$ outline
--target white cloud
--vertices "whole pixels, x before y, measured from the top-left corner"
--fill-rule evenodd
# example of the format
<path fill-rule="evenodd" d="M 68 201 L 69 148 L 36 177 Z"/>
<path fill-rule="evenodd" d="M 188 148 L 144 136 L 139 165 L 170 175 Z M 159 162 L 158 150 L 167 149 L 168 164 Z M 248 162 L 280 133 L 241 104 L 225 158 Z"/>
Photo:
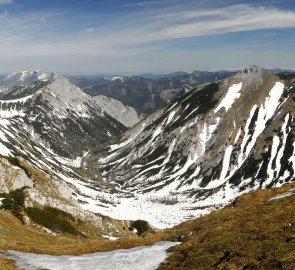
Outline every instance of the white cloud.
<path fill-rule="evenodd" d="M 263 35 L 268 37 L 271 36 L 277 36 L 280 34 L 276 33 L 267 33 L 265 34 Z"/>
<path fill-rule="evenodd" d="M 94 28 L 90 27 L 92 28 L 89 28 L 85 29 L 85 32 L 89 33 L 94 31 Z"/>
<path fill-rule="evenodd" d="M 178 13 L 176 8 L 174 13 L 170 8 L 168 13 L 162 10 L 156 12 L 145 12 L 127 15 L 114 23 L 100 26 L 99 31 L 95 31 L 94 27 L 85 28 L 84 32 L 88 33 L 95 32 L 95 35 L 83 36 L 83 44 L 100 44 L 100 46 L 107 48 L 121 48 L 131 46 L 149 46 L 153 42 L 175 39 L 181 39 L 202 36 L 246 31 L 291 28 L 295 28 L 295 12 L 275 8 L 259 7 L 245 4 L 243 5 L 235 5 L 219 9 L 185 10 Z M 45 25 L 46 29 L 42 29 L 43 26 L 38 23 L 50 15 L 42 14 L 31 14 L 20 17 L 14 17 L 8 14 L 4 13 L 0 17 L 0 33 L 1 39 L 9 37 L 13 38 L 18 37 L 21 39 L 26 36 L 25 40 L 31 40 L 34 44 L 38 44 L 46 42 L 50 44 L 50 39 L 44 40 L 38 40 L 38 33 L 48 33 L 48 25 Z M 70 31 L 63 36 L 59 37 L 59 41 L 66 46 L 72 47 L 74 43 L 77 47 L 77 51 L 84 52 L 78 47 L 82 45 L 79 42 L 81 31 Z M 59 22 L 64 27 L 63 22 Z"/>
<path fill-rule="evenodd" d="M 220 9 L 213 9 L 193 11 L 185 11 L 178 14 L 176 13 L 171 13 L 158 16 L 158 25 L 155 25 L 155 28 L 151 30 L 147 30 L 141 37 L 136 36 L 131 42 L 146 42 L 160 40 L 165 40 L 210 35 L 236 32 L 273 29 L 291 28 L 295 28 L 295 12 L 293 11 L 281 10 L 276 8 L 258 7 L 243 4 L 245 5 L 236 5 Z M 128 38 L 130 41 L 130 34 Z"/>
<path fill-rule="evenodd" d="M 14 1 L 15 0 L 0 0 L 0 5 L 12 4 Z"/>

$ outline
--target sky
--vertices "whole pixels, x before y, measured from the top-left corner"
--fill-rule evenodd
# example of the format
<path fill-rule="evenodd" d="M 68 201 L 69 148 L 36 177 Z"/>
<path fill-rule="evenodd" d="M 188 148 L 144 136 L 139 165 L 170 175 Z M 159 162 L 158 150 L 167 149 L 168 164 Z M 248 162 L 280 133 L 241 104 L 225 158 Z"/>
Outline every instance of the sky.
<path fill-rule="evenodd" d="M 210 70 L 235 70 L 254 64 L 267 68 L 285 68 L 295 70 L 295 0 L 289 0 L 170 0 L 77 0 L 0 0 L 0 75 L 16 71 L 37 69 L 67 74 L 93 74 L 97 73 L 136 74 L 149 72 L 162 73 L 177 71 Z"/>

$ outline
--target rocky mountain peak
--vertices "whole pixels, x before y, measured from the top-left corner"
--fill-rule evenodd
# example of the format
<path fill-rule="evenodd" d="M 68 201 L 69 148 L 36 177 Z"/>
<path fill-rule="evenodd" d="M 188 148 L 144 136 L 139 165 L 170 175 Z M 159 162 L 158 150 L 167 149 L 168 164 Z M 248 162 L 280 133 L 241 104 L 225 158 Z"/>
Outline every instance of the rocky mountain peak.
<path fill-rule="evenodd" d="M 236 76 L 244 81 L 245 84 L 248 84 L 254 82 L 252 81 L 256 81 L 258 83 L 262 83 L 262 75 L 263 73 L 259 66 L 255 65 L 251 65 L 251 66 L 245 68 L 239 71 Z"/>
<path fill-rule="evenodd" d="M 240 73 L 244 74 L 248 74 L 248 75 L 260 73 L 262 72 L 259 66 L 255 65 L 252 65 L 248 67 L 243 69 L 243 70 L 240 71 Z"/>
<path fill-rule="evenodd" d="M 64 101 L 70 101 L 77 98 L 87 96 L 81 89 L 72 83 L 66 78 L 60 75 L 55 75 L 47 86 L 46 88 L 53 94 L 58 96 L 58 97 Z"/>
<path fill-rule="evenodd" d="M 5 76 L 0 77 L 0 85 L 3 86 L 12 86 L 27 85 L 35 81 L 47 81 L 52 79 L 56 77 L 58 75 L 54 73 L 50 73 L 39 70 L 34 70 L 32 71 L 25 71 L 15 72 Z"/>
<path fill-rule="evenodd" d="M 242 78 L 246 78 L 245 79 L 261 77 L 262 71 L 260 67 L 256 65 L 252 65 L 250 66 L 245 68 L 241 70 L 237 73 L 237 77 L 238 76 Z"/>

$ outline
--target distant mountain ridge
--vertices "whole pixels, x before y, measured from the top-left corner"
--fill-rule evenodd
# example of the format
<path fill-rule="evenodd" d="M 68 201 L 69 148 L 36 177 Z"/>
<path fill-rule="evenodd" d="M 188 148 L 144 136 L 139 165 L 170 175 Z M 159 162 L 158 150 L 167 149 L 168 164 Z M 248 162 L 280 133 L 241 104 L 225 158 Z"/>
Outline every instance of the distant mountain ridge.
<path fill-rule="evenodd" d="M 180 72 L 165 74 L 147 74 L 131 76 L 111 75 L 96 78 L 94 77 L 76 76 L 68 77 L 70 81 L 78 85 L 86 93 L 92 96 L 103 95 L 111 97 L 119 100 L 125 104 L 134 107 L 138 113 L 142 113 L 146 115 L 164 106 L 168 103 L 192 88 L 204 83 L 220 80 L 235 74 L 235 72 L 225 71 L 216 72 L 196 71 L 189 73 L 180 71 Z"/>
<path fill-rule="evenodd" d="M 51 80 L 57 76 L 57 74 L 55 73 L 49 73 L 38 70 L 35 70 L 31 71 L 25 71 L 15 72 L 11 74 L 7 75 L 4 75 L 0 76 L 0 90 L 2 91 L 6 90 L 15 86 L 24 86 L 36 81 L 46 81 Z"/>

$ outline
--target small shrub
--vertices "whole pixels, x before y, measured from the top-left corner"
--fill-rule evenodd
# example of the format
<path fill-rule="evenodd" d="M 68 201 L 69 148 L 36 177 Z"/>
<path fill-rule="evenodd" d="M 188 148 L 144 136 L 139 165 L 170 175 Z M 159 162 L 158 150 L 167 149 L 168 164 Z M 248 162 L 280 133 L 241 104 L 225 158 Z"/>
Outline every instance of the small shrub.
<path fill-rule="evenodd" d="M 179 200 L 177 196 L 167 195 L 169 196 L 158 197 L 154 197 L 150 198 L 150 202 L 151 201 L 155 203 L 158 203 L 168 205 L 173 205 L 179 203 Z"/>
<path fill-rule="evenodd" d="M 13 199 L 15 203 L 15 205 L 19 206 L 24 207 L 25 200 L 25 196 L 24 191 L 23 189 L 17 189 L 11 194 Z"/>
<path fill-rule="evenodd" d="M 131 225 L 130 227 L 131 229 L 135 229 L 137 230 L 137 234 L 140 236 L 149 230 L 149 226 L 147 222 L 143 220 L 135 220 L 137 221 L 132 221 L 130 225 Z"/>
<path fill-rule="evenodd" d="M 38 224 L 47 228 L 57 233 L 68 233 L 74 235 L 78 235 L 79 233 L 76 229 L 76 228 L 70 223 L 74 221 L 74 219 L 71 215 L 61 210 L 51 207 L 46 207 L 42 208 L 44 209 L 31 207 L 26 209 L 26 212 L 31 219 Z"/>
<path fill-rule="evenodd" d="M 0 197 L 4 198 L 2 201 L 2 205 L 0 205 L 0 209 L 9 210 L 11 210 L 12 214 L 16 217 L 22 222 L 23 222 L 23 214 L 22 214 L 24 207 L 25 200 L 25 196 L 24 191 L 25 187 L 21 189 L 17 189 L 14 191 L 9 192 L 11 193 L 4 193 L 0 194 Z"/>
<path fill-rule="evenodd" d="M 1 208 L 5 210 L 12 210 L 15 208 L 24 207 L 25 199 L 24 188 L 20 189 L 17 189 L 14 191 L 9 192 L 11 193 L 2 193 L 1 192 L 0 197 L 5 198 L 2 200 L 2 204 Z"/>
<path fill-rule="evenodd" d="M 10 196 L 5 197 L 2 201 L 2 203 L 1 208 L 5 210 L 12 210 L 12 209 L 14 205 L 14 201 L 12 197 Z"/>

